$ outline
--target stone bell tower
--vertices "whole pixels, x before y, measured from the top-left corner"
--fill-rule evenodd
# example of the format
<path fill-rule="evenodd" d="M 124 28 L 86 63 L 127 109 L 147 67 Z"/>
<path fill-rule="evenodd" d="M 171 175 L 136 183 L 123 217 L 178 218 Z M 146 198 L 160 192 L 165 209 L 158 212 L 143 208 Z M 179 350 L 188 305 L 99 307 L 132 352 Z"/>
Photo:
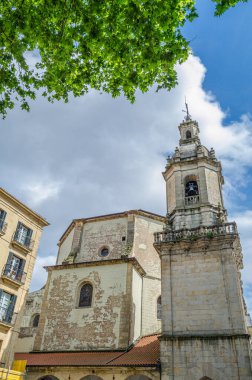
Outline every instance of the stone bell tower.
<path fill-rule="evenodd" d="M 155 247 L 161 257 L 162 299 L 161 369 L 163 380 L 252 380 L 249 336 L 245 321 L 245 308 L 240 277 L 240 269 L 242 269 L 242 253 L 236 223 L 228 223 L 223 203 L 222 190 L 223 180 L 220 163 L 216 158 L 213 149 L 209 150 L 200 143 L 198 122 L 193 121 L 188 112 L 185 120 L 179 125 L 180 137 L 179 146 L 172 157 L 168 157 L 166 169 L 163 175 L 166 182 L 167 196 L 167 223 L 164 231 L 155 234 Z"/>

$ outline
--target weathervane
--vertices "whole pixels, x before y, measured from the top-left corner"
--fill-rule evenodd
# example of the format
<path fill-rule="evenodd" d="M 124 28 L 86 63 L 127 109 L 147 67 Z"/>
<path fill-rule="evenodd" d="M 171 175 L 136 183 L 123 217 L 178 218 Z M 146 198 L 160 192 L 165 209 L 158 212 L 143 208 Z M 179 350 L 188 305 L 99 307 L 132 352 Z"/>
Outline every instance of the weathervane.
<path fill-rule="evenodd" d="M 186 101 L 186 96 L 185 99 L 185 104 L 186 110 L 181 110 L 186 113 L 185 120 L 186 121 L 190 121 L 191 120 L 191 116 L 189 112 L 188 105 Z"/>

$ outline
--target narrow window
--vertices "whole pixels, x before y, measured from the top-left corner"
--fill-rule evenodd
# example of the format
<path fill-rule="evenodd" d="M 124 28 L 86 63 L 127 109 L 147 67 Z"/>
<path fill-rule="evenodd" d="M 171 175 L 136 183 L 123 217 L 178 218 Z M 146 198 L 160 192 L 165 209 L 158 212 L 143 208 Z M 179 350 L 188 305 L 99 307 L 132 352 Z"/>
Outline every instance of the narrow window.
<path fill-rule="evenodd" d="M 161 296 L 159 296 L 157 300 L 157 319 L 160 320 L 161 320 L 162 314 L 162 307 L 161 300 Z"/>
<path fill-rule="evenodd" d="M 186 139 L 190 139 L 191 137 L 191 131 L 187 130 L 186 133 Z"/>
<path fill-rule="evenodd" d="M 37 327 L 39 323 L 40 316 L 41 315 L 37 314 L 33 317 L 32 326 L 33 327 Z"/>
<path fill-rule="evenodd" d="M 83 285 L 82 286 L 80 290 L 79 305 L 79 307 L 90 307 L 92 303 L 92 299 L 93 289 L 92 285 L 88 283 L 87 283 Z"/>

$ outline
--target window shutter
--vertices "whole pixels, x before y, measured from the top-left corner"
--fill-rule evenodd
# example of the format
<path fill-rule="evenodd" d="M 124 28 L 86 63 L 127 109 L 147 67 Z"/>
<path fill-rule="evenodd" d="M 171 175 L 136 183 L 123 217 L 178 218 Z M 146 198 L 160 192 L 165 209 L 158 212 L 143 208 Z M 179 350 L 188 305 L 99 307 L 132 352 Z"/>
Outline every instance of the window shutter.
<path fill-rule="evenodd" d="M 4 228 L 3 227 L 6 215 L 6 212 L 4 210 L 0 210 L 0 229 Z"/>
<path fill-rule="evenodd" d="M 1 302 L 2 294 L 3 290 L 1 288 L 0 291 L 0 305 L 1 307 Z"/>
<path fill-rule="evenodd" d="M 32 229 L 28 229 L 27 234 L 25 241 L 25 245 L 28 246 L 30 246 L 31 239 L 33 231 Z"/>
<path fill-rule="evenodd" d="M 11 323 L 14 310 L 17 297 L 15 295 L 11 295 L 11 297 L 9 305 L 7 311 L 5 320 L 7 323 Z"/>
<path fill-rule="evenodd" d="M 17 274 L 17 279 L 21 281 L 22 280 L 22 276 L 23 274 L 26 261 L 24 260 L 20 260 L 19 266 Z"/>
<path fill-rule="evenodd" d="M 17 239 L 19 234 L 20 228 L 21 230 L 22 223 L 20 222 L 19 221 L 17 227 L 14 238 Z"/>
<path fill-rule="evenodd" d="M 8 257 L 4 272 L 6 274 L 9 272 L 10 268 L 13 255 L 12 251 L 11 253 L 10 251 Z"/>
<path fill-rule="evenodd" d="M 4 221 L 6 216 L 6 212 L 4 210 L 0 210 L 0 221 Z"/>

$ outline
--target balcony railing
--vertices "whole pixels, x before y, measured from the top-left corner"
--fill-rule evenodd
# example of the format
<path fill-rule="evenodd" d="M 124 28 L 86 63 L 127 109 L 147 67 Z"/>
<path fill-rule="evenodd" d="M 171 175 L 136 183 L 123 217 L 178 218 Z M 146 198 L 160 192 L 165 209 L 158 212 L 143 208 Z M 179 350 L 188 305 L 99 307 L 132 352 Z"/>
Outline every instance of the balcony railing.
<path fill-rule="evenodd" d="M 26 237 L 24 240 L 18 236 L 17 236 L 15 232 L 12 237 L 12 243 L 19 246 L 19 247 L 24 249 L 26 251 L 31 251 L 33 249 L 34 245 L 34 240 L 30 239 L 32 238 Z"/>
<path fill-rule="evenodd" d="M 6 264 L 3 270 L 2 275 L 3 279 L 6 278 L 7 280 L 12 281 L 20 285 L 24 284 L 25 282 L 26 277 L 26 273 L 22 271 L 14 270 L 11 264 Z"/>
<path fill-rule="evenodd" d="M 0 235 L 1 235 L 5 234 L 7 227 L 7 223 L 0 219 Z"/>
<path fill-rule="evenodd" d="M 189 196 L 185 197 L 185 204 L 186 206 L 198 204 L 200 200 L 199 195 L 195 195 L 193 196 Z"/>
<path fill-rule="evenodd" d="M 187 229 L 183 229 L 172 231 L 168 231 L 158 232 L 154 233 L 154 243 L 157 244 L 169 242 L 173 242 L 183 240 L 196 240 L 201 237 L 212 238 L 216 236 L 231 235 L 238 234 L 237 229 L 236 222 L 226 223 L 221 225 L 205 226 L 201 226 L 197 228 Z"/>

